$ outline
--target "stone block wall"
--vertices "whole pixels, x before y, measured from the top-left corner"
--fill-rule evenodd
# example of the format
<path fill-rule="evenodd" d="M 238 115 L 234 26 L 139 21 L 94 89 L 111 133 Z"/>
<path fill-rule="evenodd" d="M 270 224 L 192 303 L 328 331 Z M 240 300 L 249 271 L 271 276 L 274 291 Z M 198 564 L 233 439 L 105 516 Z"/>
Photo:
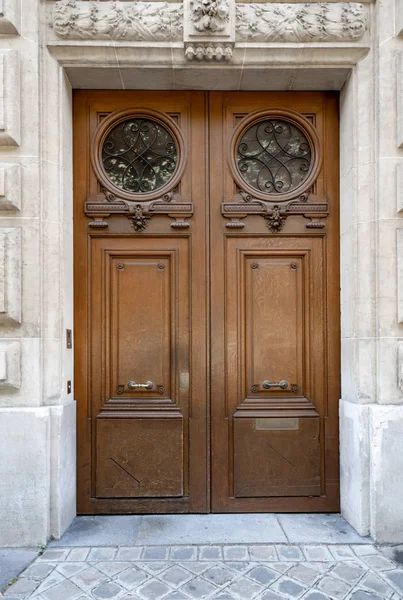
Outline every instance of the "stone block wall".
<path fill-rule="evenodd" d="M 403 167 L 403 69 L 402 6 L 400 0 L 386 0 L 372 5 L 372 30 L 373 48 L 367 57 L 354 68 L 341 93 L 341 191 L 342 397 L 340 413 L 341 493 L 342 513 L 362 535 L 372 535 L 378 542 L 401 542 L 403 538 L 403 513 L 401 509 L 403 493 L 402 463 L 403 421 L 402 349 L 403 323 L 402 287 L 403 281 L 402 209 L 403 197 L 402 179 Z"/>
<path fill-rule="evenodd" d="M 63 531 L 75 515 L 75 405 L 65 383 L 72 378 L 72 351 L 65 349 L 65 327 L 72 328 L 71 293 L 71 249 L 65 244 L 72 232 L 71 191 L 71 90 L 61 68 L 43 49 L 45 14 L 45 4 L 37 0 L 3 0 L 0 4 L 0 546 L 37 546 L 45 543 L 49 537 Z"/>

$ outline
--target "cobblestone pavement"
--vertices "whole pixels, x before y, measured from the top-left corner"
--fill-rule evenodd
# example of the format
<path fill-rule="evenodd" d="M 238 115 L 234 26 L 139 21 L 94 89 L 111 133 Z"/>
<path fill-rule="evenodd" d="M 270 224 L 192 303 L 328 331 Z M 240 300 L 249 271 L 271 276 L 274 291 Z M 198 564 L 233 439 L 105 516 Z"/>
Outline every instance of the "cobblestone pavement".
<path fill-rule="evenodd" d="M 37 600 L 84 600 L 88 599 L 151 600 L 214 599 L 227 600 L 280 600 L 289 599 L 324 600 L 403 600 L 403 569 L 380 553 L 376 547 L 369 545 L 262 545 L 163 546 L 47 548 L 2 595 L 6 600 L 33 598 Z"/>

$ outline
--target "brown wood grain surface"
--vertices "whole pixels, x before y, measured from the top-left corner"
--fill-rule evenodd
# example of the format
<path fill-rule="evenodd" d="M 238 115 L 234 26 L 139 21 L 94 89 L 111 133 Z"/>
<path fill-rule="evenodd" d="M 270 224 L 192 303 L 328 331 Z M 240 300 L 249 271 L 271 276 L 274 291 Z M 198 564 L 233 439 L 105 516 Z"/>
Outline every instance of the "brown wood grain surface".
<path fill-rule="evenodd" d="M 74 93 L 74 210 L 75 392 L 78 408 L 78 512 L 82 514 L 195 512 L 334 511 L 339 509 L 338 464 L 338 408 L 340 377 L 338 173 L 338 96 L 333 93 L 78 91 Z M 181 132 L 180 181 L 175 180 L 175 192 L 182 202 L 194 203 L 188 228 L 174 228 L 169 214 L 152 214 L 144 231 L 135 231 L 126 214 L 110 214 L 100 229 L 90 226 L 91 218 L 85 214 L 85 202 L 102 199 L 102 188 L 90 161 L 103 123 L 112 123 L 113 113 L 125 115 L 131 112 L 159 116 Z M 242 215 L 242 228 L 229 228 L 221 206 L 239 196 L 240 177 L 234 178 L 234 132 L 260 111 L 297 115 L 302 124 L 308 120 L 314 130 L 315 164 L 322 166 L 309 191 L 318 201 L 329 205 L 323 228 L 307 228 L 312 220 L 301 214 L 286 216 L 282 229 L 274 234 L 261 214 Z M 152 382 L 151 389 L 128 389 L 129 382 Z M 284 379 L 286 386 L 264 388 L 263 382 L 278 383 Z M 97 169 L 103 166 L 98 152 Z"/>

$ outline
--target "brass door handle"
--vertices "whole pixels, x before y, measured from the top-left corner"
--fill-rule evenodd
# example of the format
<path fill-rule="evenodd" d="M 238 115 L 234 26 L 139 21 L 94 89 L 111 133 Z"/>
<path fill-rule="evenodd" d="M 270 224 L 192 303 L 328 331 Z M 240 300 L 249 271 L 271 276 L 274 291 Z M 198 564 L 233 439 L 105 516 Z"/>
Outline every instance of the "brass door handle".
<path fill-rule="evenodd" d="M 134 381 L 129 381 L 127 385 L 127 386 L 129 390 L 144 389 L 151 390 L 153 387 L 153 383 L 152 381 L 148 381 L 145 383 L 137 383 Z"/>
<path fill-rule="evenodd" d="M 284 389 L 288 388 L 289 383 L 285 380 L 281 380 L 280 382 L 276 383 L 270 382 L 269 380 L 265 380 L 262 385 L 263 389 L 267 390 L 268 389 L 276 387 L 278 387 L 282 389 Z"/>

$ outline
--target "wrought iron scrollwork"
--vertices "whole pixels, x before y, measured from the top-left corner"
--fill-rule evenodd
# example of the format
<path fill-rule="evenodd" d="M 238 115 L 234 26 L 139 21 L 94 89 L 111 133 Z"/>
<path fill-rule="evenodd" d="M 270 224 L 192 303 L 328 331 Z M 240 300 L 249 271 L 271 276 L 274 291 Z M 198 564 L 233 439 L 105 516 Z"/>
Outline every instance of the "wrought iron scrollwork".
<path fill-rule="evenodd" d="M 290 122 L 278 119 L 266 119 L 251 125 L 243 134 L 238 143 L 236 161 L 239 172 L 242 178 L 248 185 L 261 192 L 274 195 L 287 193 L 300 186 L 306 178 L 310 170 L 311 160 L 311 148 L 308 140 L 302 130 Z"/>
<path fill-rule="evenodd" d="M 178 156 L 176 144 L 170 132 L 160 123 L 149 118 L 134 117 L 120 122 L 110 130 L 106 136 L 102 146 L 102 163 L 107 176 L 116 187 L 130 193 L 139 194 L 146 194 L 159 189 L 168 183 L 172 178 L 177 166 Z"/>

